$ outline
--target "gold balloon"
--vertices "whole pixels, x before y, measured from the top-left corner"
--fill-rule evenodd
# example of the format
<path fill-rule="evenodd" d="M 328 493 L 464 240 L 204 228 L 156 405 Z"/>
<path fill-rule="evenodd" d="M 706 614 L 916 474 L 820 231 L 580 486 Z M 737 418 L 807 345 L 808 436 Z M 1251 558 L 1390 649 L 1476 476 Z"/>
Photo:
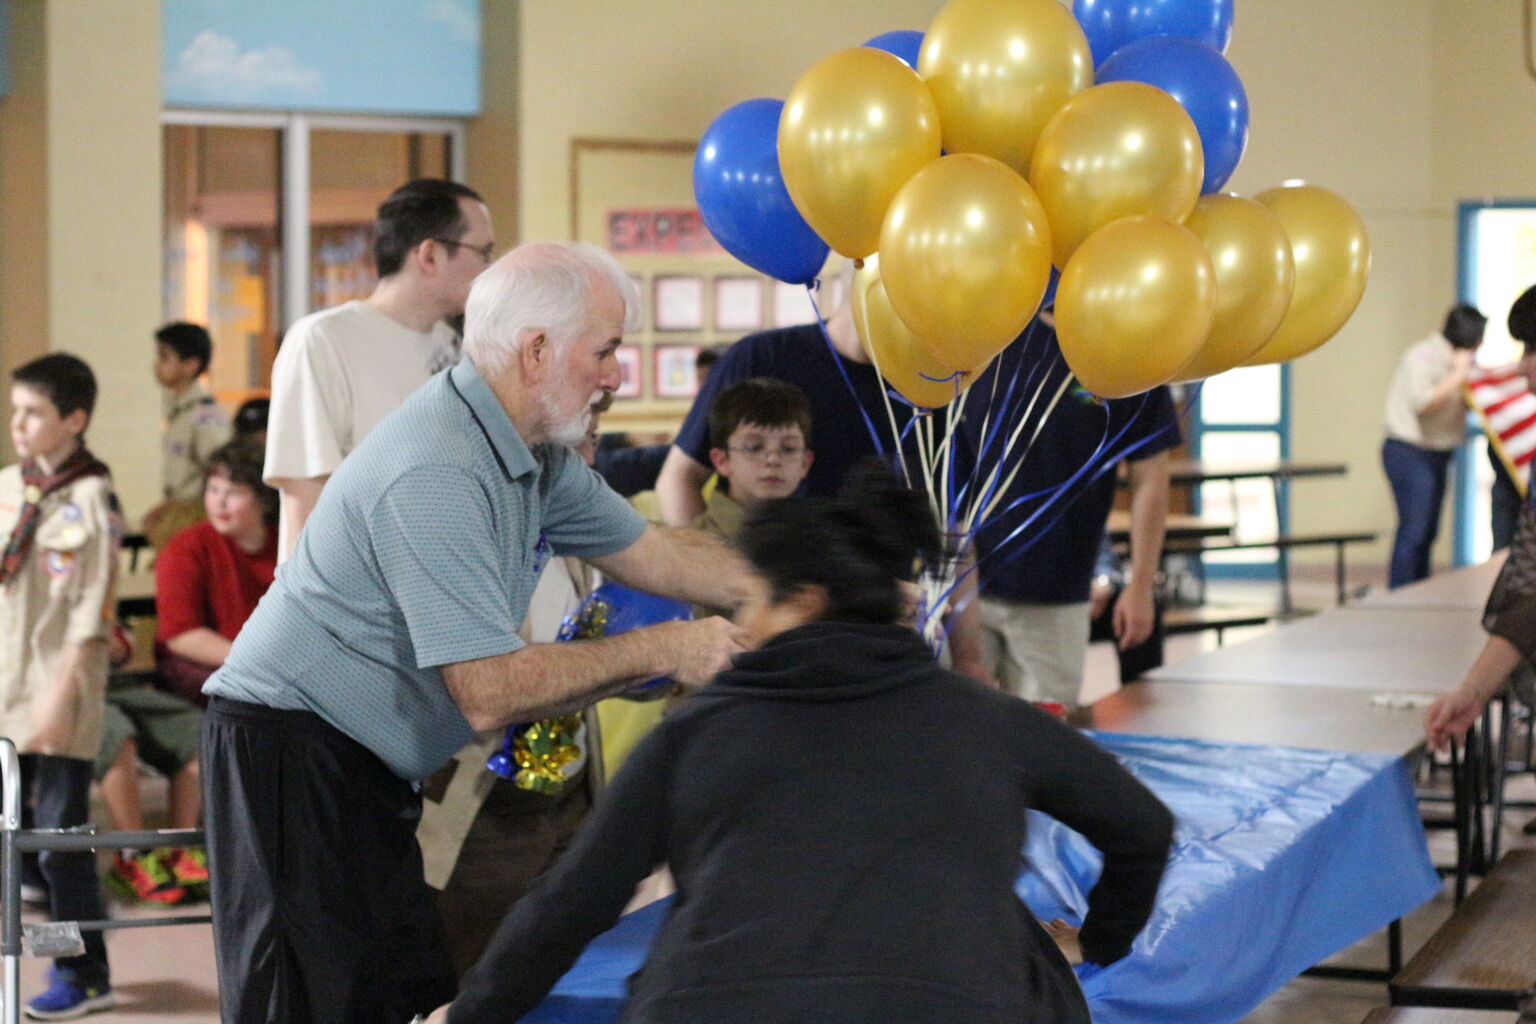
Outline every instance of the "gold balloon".
<path fill-rule="evenodd" d="M 929 163 L 899 191 L 888 212 L 879 245 L 885 290 L 898 315 L 928 347 L 932 355 L 951 370 L 969 369 L 990 359 L 1022 331 L 1036 311 L 1049 280 L 1050 237 L 1043 209 L 1025 179 L 1000 162 L 978 154 L 955 154 Z"/>
<path fill-rule="evenodd" d="M 1027 171 L 1035 144 L 1046 122 L 1063 103 L 1092 84 L 1094 68 L 1088 43 L 1073 15 L 1056 0 L 953 0 L 940 11 L 925 33 L 917 67 L 934 96 L 942 119 L 944 148 L 951 153 L 979 153 L 998 159 L 1023 175 Z"/>
<path fill-rule="evenodd" d="M 1176 374 L 1175 381 L 1191 381 L 1217 374 L 1245 362 L 1272 336 L 1289 306 L 1296 276 L 1289 240 L 1278 219 L 1258 202 L 1228 194 L 1203 195 L 1184 225 L 1201 239 L 1210 255 L 1216 279 L 1216 309 L 1210 335 L 1193 360 Z"/>
<path fill-rule="evenodd" d="M 1160 218 L 1138 216 L 1120 219 L 1094 233 L 1078 249 L 1060 277 L 1055 304 L 1056 329 L 1062 353 L 1075 376 L 1086 389 L 1105 398 L 1127 397 L 1168 381 L 1197 353 L 1211 326 L 1215 308 L 1215 275 L 1204 246 L 1188 228 Z"/>
<path fill-rule="evenodd" d="M 1142 214 L 1182 222 L 1193 209 L 1200 194 L 1205 160 L 1195 125 L 1183 107 L 1166 92 L 1144 83 L 1125 81 L 1096 86 L 1072 98 L 1048 121 L 1030 164 L 1029 179 L 1046 210 L 1052 230 L 1054 263 L 1060 269 L 1088 236 L 1115 219 Z"/>
<path fill-rule="evenodd" d="M 1276 216 L 1290 240 L 1295 264 L 1295 286 L 1290 305 L 1276 332 L 1244 365 L 1284 362 L 1308 353 L 1332 337 L 1352 315 L 1364 292 L 1370 267 L 1370 246 L 1362 219 L 1343 198 L 1319 186 L 1297 185 L 1267 190 L 1254 197 Z"/>
<path fill-rule="evenodd" d="M 889 53 L 864 46 L 836 52 L 813 65 L 797 82 L 786 101 L 778 128 L 778 153 L 782 179 L 794 203 L 809 225 L 836 251 L 853 259 L 875 253 L 885 211 L 901 186 L 924 165 L 941 155 L 939 114 L 926 85 L 910 67 Z"/>
<path fill-rule="evenodd" d="M 985 367 L 986 362 L 958 373 L 937 360 L 892 308 L 883 283 L 878 255 L 867 258 L 854 274 L 852 308 L 855 326 L 878 371 L 895 390 L 916 406 L 933 409 L 946 405 L 967 388 Z"/>

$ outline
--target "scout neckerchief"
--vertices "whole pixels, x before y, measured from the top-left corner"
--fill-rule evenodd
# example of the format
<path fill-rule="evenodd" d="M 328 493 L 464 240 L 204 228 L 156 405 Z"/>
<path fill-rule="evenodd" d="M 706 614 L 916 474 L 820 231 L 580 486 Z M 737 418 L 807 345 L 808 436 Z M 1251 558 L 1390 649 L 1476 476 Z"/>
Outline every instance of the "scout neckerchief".
<path fill-rule="evenodd" d="M 4 584 L 19 571 L 32 544 L 41 516 L 41 502 L 49 495 L 84 477 L 109 475 L 107 466 L 94 457 L 82 444 L 49 475 L 44 474 L 34 458 L 21 463 L 24 503 L 0 560 L 0 585 Z"/>

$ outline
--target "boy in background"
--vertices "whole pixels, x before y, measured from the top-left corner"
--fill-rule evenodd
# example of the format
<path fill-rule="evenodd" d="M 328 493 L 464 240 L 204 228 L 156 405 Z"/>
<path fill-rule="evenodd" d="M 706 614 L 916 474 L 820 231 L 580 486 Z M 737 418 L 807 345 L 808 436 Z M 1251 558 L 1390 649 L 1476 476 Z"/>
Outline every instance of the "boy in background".
<path fill-rule="evenodd" d="M 204 327 L 184 322 L 172 322 L 156 332 L 155 378 L 165 392 L 163 402 L 165 411 L 162 497 L 200 503 L 208 456 L 230 438 L 229 418 L 198 381 L 211 360 L 211 339 Z"/>
<path fill-rule="evenodd" d="M 120 538 L 120 518 L 107 467 L 88 452 L 82 440 L 97 398 L 96 378 L 79 358 L 57 352 L 25 364 L 13 372 L 11 439 L 22 462 L 0 471 L 0 537 L 6 538 L 0 571 L 0 734 L 14 739 L 21 756 L 24 827 L 69 828 L 87 823 L 92 763 L 100 740 L 114 599 L 114 572 Z M 69 1019 L 114 1005 L 102 933 L 86 932 L 84 954 L 56 959 L 49 988 L 26 1006 L 28 1017 L 44 1020 Z M 54 920 L 99 920 L 106 917 L 91 853 L 42 852 L 40 862 Z"/>
<path fill-rule="evenodd" d="M 753 377 L 736 382 L 720 392 L 709 410 L 710 460 L 720 480 L 706 502 L 705 510 L 691 525 L 732 542 L 739 532 L 747 511 L 758 502 L 794 495 L 804 479 L 814 458 L 806 444 L 811 432 L 811 412 L 806 396 L 797 386 L 775 378 Z"/>

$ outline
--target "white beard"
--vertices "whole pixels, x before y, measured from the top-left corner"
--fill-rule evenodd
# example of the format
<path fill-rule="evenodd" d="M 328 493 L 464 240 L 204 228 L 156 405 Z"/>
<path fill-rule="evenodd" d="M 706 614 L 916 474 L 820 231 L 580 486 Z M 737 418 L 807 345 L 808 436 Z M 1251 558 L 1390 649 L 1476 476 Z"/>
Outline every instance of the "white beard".
<path fill-rule="evenodd" d="M 582 406 L 578 415 L 562 418 L 557 406 L 558 396 L 565 391 L 566 376 L 562 373 L 539 399 L 549 426 L 546 430 L 547 439 L 552 443 L 570 447 L 578 447 L 585 441 L 592 416 L 592 406 L 602 399 L 603 391 L 597 390 Z"/>

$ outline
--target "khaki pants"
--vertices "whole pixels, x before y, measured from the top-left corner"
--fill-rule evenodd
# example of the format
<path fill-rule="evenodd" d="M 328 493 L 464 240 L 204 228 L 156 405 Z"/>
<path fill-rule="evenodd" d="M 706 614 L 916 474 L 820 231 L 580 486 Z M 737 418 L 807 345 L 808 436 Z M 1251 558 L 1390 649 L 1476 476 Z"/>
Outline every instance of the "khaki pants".
<path fill-rule="evenodd" d="M 1024 604 L 984 598 L 979 601 L 983 659 L 1007 692 L 1031 701 L 1049 701 L 1075 708 L 1079 698 L 1090 631 L 1089 604 Z"/>

